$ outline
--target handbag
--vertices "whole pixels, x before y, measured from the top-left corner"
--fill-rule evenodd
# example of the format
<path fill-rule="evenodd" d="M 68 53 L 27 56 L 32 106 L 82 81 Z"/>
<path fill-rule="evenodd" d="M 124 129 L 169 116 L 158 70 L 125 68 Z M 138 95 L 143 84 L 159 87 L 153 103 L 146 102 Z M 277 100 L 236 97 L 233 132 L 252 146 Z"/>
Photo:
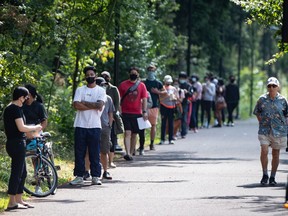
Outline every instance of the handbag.
<path fill-rule="evenodd" d="M 218 98 L 217 96 L 216 103 L 216 108 L 217 110 L 221 110 L 227 107 L 227 105 L 224 97 L 223 96 L 219 96 Z"/>

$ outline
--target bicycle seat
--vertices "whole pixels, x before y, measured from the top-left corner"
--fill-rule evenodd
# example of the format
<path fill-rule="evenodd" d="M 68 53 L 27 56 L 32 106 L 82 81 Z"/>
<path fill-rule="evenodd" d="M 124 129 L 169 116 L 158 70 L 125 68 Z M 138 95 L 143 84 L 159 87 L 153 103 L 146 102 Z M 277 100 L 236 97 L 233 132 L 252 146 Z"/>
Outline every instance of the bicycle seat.
<path fill-rule="evenodd" d="M 48 138 L 46 137 L 51 137 L 51 134 L 48 132 L 44 132 L 40 135 L 43 137 Z"/>

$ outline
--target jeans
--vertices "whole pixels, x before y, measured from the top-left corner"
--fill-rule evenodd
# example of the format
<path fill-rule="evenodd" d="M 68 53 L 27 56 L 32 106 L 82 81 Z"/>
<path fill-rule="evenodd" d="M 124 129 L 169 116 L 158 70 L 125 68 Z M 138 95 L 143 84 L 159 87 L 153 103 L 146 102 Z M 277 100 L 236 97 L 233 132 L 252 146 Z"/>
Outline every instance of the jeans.
<path fill-rule="evenodd" d="M 182 104 L 183 111 L 181 121 L 181 135 L 182 137 L 187 135 L 187 119 L 189 107 L 189 104 L 185 103 L 186 104 Z"/>
<path fill-rule="evenodd" d="M 9 180 L 8 189 L 8 194 L 11 195 L 22 194 L 23 192 L 24 185 L 27 174 L 25 160 L 26 149 L 26 145 L 25 140 L 17 139 L 8 139 L 6 143 L 6 150 L 8 154 L 11 158 L 11 172 Z"/>
<path fill-rule="evenodd" d="M 191 114 L 190 123 L 189 127 L 194 129 L 198 128 L 197 119 L 197 115 L 198 111 L 197 113 L 198 110 L 197 105 L 197 101 L 193 101 L 195 102 L 192 102 L 192 110 Z"/>
<path fill-rule="evenodd" d="M 83 176 L 85 172 L 85 156 L 87 148 L 88 148 L 90 164 L 91 176 L 94 177 L 100 177 L 101 175 L 100 154 L 100 145 L 101 129 L 99 128 L 88 128 L 90 129 L 76 127 L 75 130 L 75 141 L 74 145 L 75 155 L 75 159 L 74 176 L 83 177 Z"/>
<path fill-rule="evenodd" d="M 213 103 L 213 101 L 209 101 L 203 100 L 201 103 L 201 123 L 203 127 L 204 125 L 204 115 L 206 114 L 207 120 L 207 125 L 204 126 L 207 126 L 207 128 L 210 124 L 211 116 L 211 110 Z"/>
<path fill-rule="evenodd" d="M 174 118 L 174 111 L 173 107 L 172 109 L 167 108 L 162 105 L 160 106 L 161 120 L 161 140 L 165 141 L 166 131 L 166 122 L 168 118 L 168 128 L 169 142 L 173 140 L 173 136 Z"/>

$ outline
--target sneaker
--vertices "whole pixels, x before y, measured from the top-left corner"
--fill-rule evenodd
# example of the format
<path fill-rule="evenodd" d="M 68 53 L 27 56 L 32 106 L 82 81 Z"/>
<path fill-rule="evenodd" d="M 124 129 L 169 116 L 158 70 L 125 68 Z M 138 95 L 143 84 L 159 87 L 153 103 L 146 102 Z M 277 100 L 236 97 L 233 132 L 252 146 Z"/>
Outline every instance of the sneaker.
<path fill-rule="evenodd" d="M 92 185 L 102 185 L 102 184 L 101 180 L 97 177 L 92 177 Z"/>
<path fill-rule="evenodd" d="M 165 143 L 165 141 L 163 140 L 161 140 L 159 144 L 160 145 L 166 144 Z"/>
<path fill-rule="evenodd" d="M 43 192 L 40 186 L 36 186 L 35 189 L 35 193 L 38 194 L 42 194 Z"/>
<path fill-rule="evenodd" d="M 105 179 L 112 180 L 112 178 L 109 172 L 105 171 L 104 172 L 102 178 Z"/>
<path fill-rule="evenodd" d="M 219 124 L 215 125 L 212 127 L 216 128 L 223 127 Z"/>
<path fill-rule="evenodd" d="M 174 141 L 172 140 L 168 142 L 170 143 L 168 144 L 174 144 Z"/>
<path fill-rule="evenodd" d="M 83 178 L 83 180 L 88 180 L 90 177 L 90 175 L 88 171 L 85 171 Z"/>
<path fill-rule="evenodd" d="M 123 151 L 122 147 L 121 146 L 117 144 L 115 147 L 115 151 L 121 151 L 119 152 Z"/>
<path fill-rule="evenodd" d="M 133 159 L 133 157 L 129 155 L 125 155 L 124 158 L 124 159 L 128 161 L 132 161 Z"/>
<path fill-rule="evenodd" d="M 260 182 L 263 186 L 264 185 L 268 183 L 268 179 L 269 179 L 268 175 L 263 175 L 263 176 Z"/>
<path fill-rule="evenodd" d="M 112 161 L 109 165 L 110 168 L 116 168 L 116 166 Z"/>
<path fill-rule="evenodd" d="M 234 123 L 231 123 L 231 127 L 234 127 Z"/>
<path fill-rule="evenodd" d="M 76 177 L 75 179 L 70 182 L 70 185 L 84 185 L 83 177 Z"/>
<path fill-rule="evenodd" d="M 150 144 L 149 148 L 150 146 L 150 150 L 155 150 L 155 148 L 153 144 L 152 145 Z"/>
<path fill-rule="evenodd" d="M 145 149 L 141 149 L 139 152 L 139 155 L 145 155 L 144 150 Z"/>
<path fill-rule="evenodd" d="M 276 182 L 274 177 L 270 177 L 269 181 L 269 185 L 273 186 L 277 185 L 277 182 Z"/>

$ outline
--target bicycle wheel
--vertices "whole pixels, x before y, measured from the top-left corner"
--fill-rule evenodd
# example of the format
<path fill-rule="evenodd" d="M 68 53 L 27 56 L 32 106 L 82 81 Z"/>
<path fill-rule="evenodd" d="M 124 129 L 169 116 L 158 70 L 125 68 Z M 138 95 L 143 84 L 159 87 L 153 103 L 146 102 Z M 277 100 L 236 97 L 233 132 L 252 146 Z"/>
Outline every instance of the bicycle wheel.
<path fill-rule="evenodd" d="M 58 177 L 57 172 L 54 166 L 53 165 L 46 157 L 37 155 L 32 153 L 28 154 L 27 154 L 25 159 L 26 161 L 27 176 L 25 180 L 24 191 L 34 196 L 39 197 L 45 197 L 51 194 L 53 194 L 57 187 L 58 183 Z"/>

